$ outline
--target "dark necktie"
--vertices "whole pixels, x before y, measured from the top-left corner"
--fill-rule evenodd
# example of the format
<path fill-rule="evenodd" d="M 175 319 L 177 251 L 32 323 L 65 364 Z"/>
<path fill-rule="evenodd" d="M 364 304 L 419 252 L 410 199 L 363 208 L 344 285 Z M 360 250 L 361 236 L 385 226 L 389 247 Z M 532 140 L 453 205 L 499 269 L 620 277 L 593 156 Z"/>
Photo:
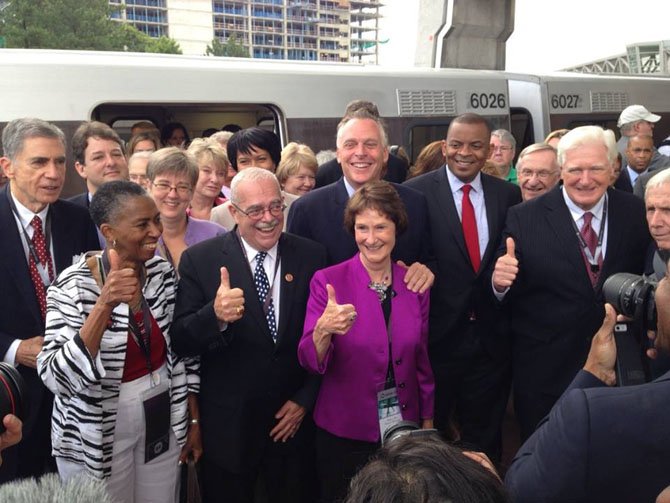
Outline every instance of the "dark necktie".
<path fill-rule="evenodd" d="M 602 264 L 602 256 L 600 252 L 596 258 L 595 255 L 598 243 L 598 237 L 591 224 L 592 224 L 593 214 L 590 212 L 585 212 L 583 216 L 583 224 L 580 232 L 590 252 L 591 257 L 595 259 L 599 267 L 595 270 L 584 253 L 584 257 L 589 275 L 590 278 L 593 285 L 597 283 L 599 273 L 599 269 Z"/>
<path fill-rule="evenodd" d="M 39 216 L 35 215 L 30 224 L 33 228 L 32 247 L 42 266 L 46 266 L 50 282 L 54 280 L 54 274 L 53 265 L 42 228 L 42 222 Z M 34 286 L 43 320 L 46 316 L 46 287 L 41 276 L 33 252 L 29 253 L 29 267 L 31 279 Z"/>
<path fill-rule="evenodd" d="M 270 294 L 270 285 L 263 264 L 267 252 L 261 251 L 256 256 L 256 265 L 254 273 L 254 281 L 258 296 L 262 306 L 273 341 L 277 341 L 277 332 L 274 306 L 272 297 Z"/>
<path fill-rule="evenodd" d="M 462 201 L 462 224 L 463 232 L 468 253 L 474 271 L 477 272 L 480 266 L 480 256 L 479 239 L 475 215 L 474 208 L 470 199 L 469 194 L 472 188 L 468 183 L 462 187 L 463 194 Z"/>

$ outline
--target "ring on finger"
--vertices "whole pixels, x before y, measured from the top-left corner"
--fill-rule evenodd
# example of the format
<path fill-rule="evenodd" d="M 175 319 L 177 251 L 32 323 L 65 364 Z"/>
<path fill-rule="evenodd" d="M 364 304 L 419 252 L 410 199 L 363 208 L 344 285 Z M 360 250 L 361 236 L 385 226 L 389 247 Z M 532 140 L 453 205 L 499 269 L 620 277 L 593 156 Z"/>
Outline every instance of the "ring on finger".
<path fill-rule="evenodd" d="M 352 313 L 350 316 L 350 321 L 355 321 L 357 317 L 357 313 Z"/>
<path fill-rule="evenodd" d="M 237 307 L 236 311 L 237 315 L 241 315 L 244 311 L 244 307 L 240 305 L 240 306 Z"/>

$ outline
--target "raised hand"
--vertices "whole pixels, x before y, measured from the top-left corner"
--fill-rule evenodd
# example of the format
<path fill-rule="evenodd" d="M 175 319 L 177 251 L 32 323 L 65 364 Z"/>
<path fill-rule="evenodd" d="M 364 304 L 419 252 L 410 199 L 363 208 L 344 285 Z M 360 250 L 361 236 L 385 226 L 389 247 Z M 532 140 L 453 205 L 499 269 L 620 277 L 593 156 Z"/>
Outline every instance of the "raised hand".
<path fill-rule="evenodd" d="M 217 291 L 214 303 L 214 308 L 217 319 L 222 322 L 231 323 L 241 319 L 244 314 L 244 304 L 245 302 L 243 289 L 237 288 L 231 288 L 230 283 L 229 274 L 226 267 L 220 267 L 220 285 Z"/>
<path fill-rule="evenodd" d="M 494 288 L 499 292 L 503 292 L 513 284 L 516 279 L 519 269 L 519 262 L 515 255 L 515 243 L 512 237 L 508 237 L 506 240 L 506 254 L 500 257 L 496 262 L 492 279 Z"/>
<path fill-rule="evenodd" d="M 320 329 L 331 334 L 343 335 L 347 333 L 357 318 L 357 314 L 355 308 L 352 304 L 338 304 L 337 302 L 335 289 L 332 285 L 326 284 L 328 300 L 322 316 L 318 320 L 317 325 Z"/>
<path fill-rule="evenodd" d="M 134 268 L 123 263 L 116 250 L 110 249 L 107 251 L 110 264 L 110 270 L 107 276 L 100 295 L 100 302 L 113 308 L 122 303 L 129 303 L 140 295 L 140 283 L 138 275 Z"/>

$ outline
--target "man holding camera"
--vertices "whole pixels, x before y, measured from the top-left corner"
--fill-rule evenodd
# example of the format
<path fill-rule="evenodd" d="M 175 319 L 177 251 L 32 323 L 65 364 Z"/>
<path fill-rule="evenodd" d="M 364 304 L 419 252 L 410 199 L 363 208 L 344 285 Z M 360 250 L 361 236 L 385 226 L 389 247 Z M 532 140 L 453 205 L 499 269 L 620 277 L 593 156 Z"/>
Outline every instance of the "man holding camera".
<path fill-rule="evenodd" d="M 510 322 L 513 341 L 513 376 L 515 412 L 521 428 L 522 441 L 528 438 L 542 418 L 546 416 L 586 359 L 591 338 L 603 319 L 602 285 L 609 276 L 618 272 L 640 274 L 643 270 L 649 235 L 644 224 L 644 206 L 642 201 L 627 193 L 608 189 L 617 152 L 613 133 L 594 126 L 582 126 L 574 129 L 565 135 L 558 145 L 558 158 L 563 184 L 539 197 L 512 208 L 508 212 L 502 248 L 492 276 L 494 293 L 511 315 Z"/>
<path fill-rule="evenodd" d="M 614 369 L 617 351 L 613 333 L 617 315 L 614 310 L 608 303 L 604 322 L 594 337 L 586 363 L 548 416 L 521 448 L 507 473 L 505 482 L 516 503 L 537 502 L 653 501 L 670 483 L 670 432 L 666 419 L 670 410 L 670 371 L 651 383 L 623 388 L 608 388 L 615 383 Z M 655 299 L 658 316 L 656 347 L 667 352 L 670 348 L 670 280 L 666 277 L 660 281 L 656 289 Z M 665 204 L 665 212 L 670 212 L 670 205 Z M 665 187 L 670 197 L 670 186 Z"/>

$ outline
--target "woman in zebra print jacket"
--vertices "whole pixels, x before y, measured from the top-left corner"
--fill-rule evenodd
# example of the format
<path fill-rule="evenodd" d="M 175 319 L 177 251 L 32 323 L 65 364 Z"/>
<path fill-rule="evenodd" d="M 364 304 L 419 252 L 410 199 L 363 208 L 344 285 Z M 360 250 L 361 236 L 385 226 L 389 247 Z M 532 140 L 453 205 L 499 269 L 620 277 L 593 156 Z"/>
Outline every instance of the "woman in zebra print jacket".
<path fill-rule="evenodd" d="M 38 358 L 38 372 L 48 388 L 55 394 L 52 422 L 52 443 L 61 478 L 65 480 L 83 471 L 105 482 L 112 498 L 125 502 L 174 501 L 178 476 L 178 459 L 189 434 L 186 450 L 199 441 L 197 417 L 190 417 L 186 405 L 198 390 L 197 362 L 180 359 L 171 350 L 169 332 L 175 300 L 175 274 L 170 264 L 154 254 L 162 228 L 158 211 L 152 199 L 138 185 L 119 180 L 102 185 L 91 201 L 91 215 L 108 242 L 108 248 L 101 253 L 90 253 L 62 273 L 48 290 L 46 330 L 43 349 Z"/>

